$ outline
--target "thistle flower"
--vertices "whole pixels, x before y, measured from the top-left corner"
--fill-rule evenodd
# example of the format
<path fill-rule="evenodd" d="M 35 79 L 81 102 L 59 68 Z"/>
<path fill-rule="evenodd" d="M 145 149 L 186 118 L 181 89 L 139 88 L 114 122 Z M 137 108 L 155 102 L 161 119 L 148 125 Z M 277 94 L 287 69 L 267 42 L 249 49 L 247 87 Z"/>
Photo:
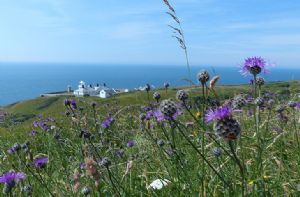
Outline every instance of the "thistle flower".
<path fill-rule="evenodd" d="M 72 100 L 71 103 L 71 105 L 73 109 L 77 109 L 77 104 L 75 100 Z"/>
<path fill-rule="evenodd" d="M 0 176 L 0 183 L 2 184 L 6 184 L 12 187 L 15 185 L 15 181 L 17 181 L 24 180 L 25 178 L 25 174 L 22 172 L 7 172 Z"/>
<path fill-rule="evenodd" d="M 261 97 L 257 97 L 254 102 L 255 104 L 256 105 L 260 107 L 263 106 L 264 102 L 264 99 Z"/>
<path fill-rule="evenodd" d="M 106 121 L 102 122 L 101 127 L 105 129 L 111 126 L 114 121 L 113 117 L 112 116 L 108 116 L 105 120 Z"/>
<path fill-rule="evenodd" d="M 132 147 L 136 145 L 136 142 L 133 140 L 129 140 L 127 143 L 127 147 L 131 148 Z"/>
<path fill-rule="evenodd" d="M 180 91 L 177 91 L 176 96 L 177 99 L 184 102 L 185 101 L 189 98 L 188 92 L 187 94 L 186 91 L 182 90 L 178 90 Z"/>
<path fill-rule="evenodd" d="M 32 194 L 32 186 L 30 185 L 26 185 L 23 187 L 23 191 L 27 196 L 31 196 Z"/>
<path fill-rule="evenodd" d="M 41 155 L 39 155 L 34 158 L 33 163 L 36 168 L 42 168 L 46 167 L 47 163 L 48 165 L 49 159 L 47 156 Z"/>
<path fill-rule="evenodd" d="M 288 104 L 289 107 L 293 108 L 297 106 L 297 103 L 294 101 L 289 101 Z"/>
<path fill-rule="evenodd" d="M 178 116 L 179 115 L 183 113 L 181 111 L 177 109 L 177 110 L 172 116 L 168 116 L 164 114 L 159 110 L 158 110 L 154 112 L 154 116 L 155 116 L 157 121 L 160 122 L 161 122 L 165 120 L 175 120 Z"/>
<path fill-rule="evenodd" d="M 151 88 L 150 84 L 146 84 L 145 87 L 145 91 L 148 92 L 152 89 Z"/>
<path fill-rule="evenodd" d="M 256 84 L 260 87 L 264 85 L 265 83 L 265 82 L 264 78 L 260 77 L 257 77 L 256 80 Z"/>
<path fill-rule="evenodd" d="M 232 113 L 238 110 L 233 110 L 228 106 L 230 105 L 225 105 L 221 107 L 220 107 L 215 110 L 211 109 L 206 113 L 205 118 L 206 122 L 209 122 L 215 120 L 219 120 L 228 118 L 232 117 Z"/>
<path fill-rule="evenodd" d="M 266 70 L 267 65 L 266 61 L 261 57 L 252 57 L 245 59 L 245 61 L 241 68 L 240 72 L 244 75 L 250 75 L 248 74 L 256 75 L 262 72 L 260 71 L 263 71 L 265 73 L 267 73 L 267 68 Z"/>
<path fill-rule="evenodd" d="M 235 140 L 240 135 L 241 129 L 239 122 L 232 118 L 232 113 L 235 111 L 241 111 L 239 110 L 233 110 L 228 106 L 230 105 L 225 105 L 221 107 L 220 107 L 215 110 L 210 109 L 207 113 L 205 118 L 207 122 L 209 122 L 215 120 L 214 129 L 216 131 L 217 135 L 225 139 L 226 140 Z"/>
<path fill-rule="evenodd" d="M 167 89 L 169 88 L 170 84 L 167 82 L 164 83 L 164 88 Z"/>
<path fill-rule="evenodd" d="M 247 102 L 246 102 L 245 98 L 241 95 L 237 95 L 239 96 L 236 96 L 232 102 L 232 104 L 231 104 L 234 110 L 235 109 L 240 109 L 245 106 Z"/>
<path fill-rule="evenodd" d="M 208 72 L 209 71 L 203 70 L 201 71 L 197 74 L 198 81 L 199 80 L 202 84 L 203 86 L 210 78 L 210 76 Z"/>
<path fill-rule="evenodd" d="M 101 165 L 105 167 L 109 167 L 111 164 L 111 162 L 108 157 L 104 157 L 100 162 L 100 166 Z"/>
<path fill-rule="evenodd" d="M 158 92 L 154 92 L 153 94 L 153 98 L 158 102 L 161 97 L 160 93 Z"/>
<path fill-rule="evenodd" d="M 91 193 L 91 189 L 88 187 L 84 187 L 81 191 L 82 194 L 86 196 L 90 194 Z"/>
<path fill-rule="evenodd" d="M 160 112 L 166 116 L 168 117 L 172 117 L 177 111 L 177 107 L 175 103 L 170 99 L 165 99 L 167 100 L 163 100 L 160 105 L 159 108 Z"/>

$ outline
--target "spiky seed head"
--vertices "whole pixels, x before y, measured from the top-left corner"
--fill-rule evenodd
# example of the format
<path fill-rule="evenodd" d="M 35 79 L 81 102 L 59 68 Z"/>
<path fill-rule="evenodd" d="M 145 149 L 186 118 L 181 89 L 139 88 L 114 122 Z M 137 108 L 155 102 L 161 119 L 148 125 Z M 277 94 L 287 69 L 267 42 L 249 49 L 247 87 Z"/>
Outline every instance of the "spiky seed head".
<path fill-rule="evenodd" d="M 101 160 L 100 164 L 103 166 L 108 167 L 111 165 L 111 160 L 110 162 L 109 158 L 105 157 Z"/>
<path fill-rule="evenodd" d="M 258 86 L 262 86 L 266 83 L 265 82 L 264 78 L 260 77 L 257 77 L 256 79 L 256 83 Z"/>
<path fill-rule="evenodd" d="M 232 102 L 232 104 L 231 104 L 233 109 L 240 109 L 245 106 L 247 102 L 246 103 L 246 99 L 241 95 L 237 95 L 239 96 L 236 96 Z"/>
<path fill-rule="evenodd" d="M 181 101 L 184 101 L 188 99 L 189 97 L 188 93 L 187 92 L 183 90 L 179 90 L 178 92 L 177 90 L 176 97 L 177 99 Z"/>
<path fill-rule="evenodd" d="M 227 119 L 221 119 L 217 121 L 214 125 L 214 130 L 215 130 L 217 135 L 222 138 L 226 140 L 234 140 L 238 138 L 241 132 L 241 127 L 238 121 L 234 119 L 230 118 L 225 118 Z"/>
<path fill-rule="evenodd" d="M 285 110 L 285 106 L 281 105 L 278 105 L 276 108 L 276 112 L 281 113 Z"/>
<path fill-rule="evenodd" d="M 165 141 L 161 139 L 158 139 L 157 141 L 157 145 L 162 146 L 166 145 L 165 144 Z"/>
<path fill-rule="evenodd" d="M 210 76 L 208 72 L 209 71 L 203 70 L 199 72 L 197 76 L 198 80 L 203 84 L 205 84 L 210 78 Z"/>
<path fill-rule="evenodd" d="M 169 88 L 170 85 L 167 81 L 166 83 L 165 81 L 164 86 L 166 89 Z"/>
<path fill-rule="evenodd" d="M 289 101 L 288 104 L 289 107 L 293 108 L 297 106 L 297 103 L 294 101 Z"/>
<path fill-rule="evenodd" d="M 81 191 L 82 194 L 86 196 L 90 194 L 91 190 L 90 188 L 86 187 L 84 187 Z"/>
<path fill-rule="evenodd" d="M 149 92 L 151 89 L 151 88 L 150 84 L 146 84 L 145 87 L 145 91 Z"/>
<path fill-rule="evenodd" d="M 220 157 L 222 155 L 222 151 L 221 148 L 217 147 L 215 147 L 212 151 L 213 155 L 216 157 Z"/>
<path fill-rule="evenodd" d="M 153 98 L 158 101 L 161 97 L 160 93 L 158 92 L 154 92 L 153 94 Z"/>
<path fill-rule="evenodd" d="M 29 196 L 31 195 L 32 191 L 32 186 L 30 185 L 25 185 L 23 188 L 24 193 Z"/>
<path fill-rule="evenodd" d="M 254 105 L 261 106 L 264 104 L 264 99 L 261 97 L 257 97 L 254 102 L 256 104 Z"/>
<path fill-rule="evenodd" d="M 177 108 L 175 102 L 174 102 L 170 99 L 165 99 L 167 100 L 163 100 L 160 105 L 159 108 L 162 114 L 167 115 L 165 116 L 171 117 L 177 112 Z"/>

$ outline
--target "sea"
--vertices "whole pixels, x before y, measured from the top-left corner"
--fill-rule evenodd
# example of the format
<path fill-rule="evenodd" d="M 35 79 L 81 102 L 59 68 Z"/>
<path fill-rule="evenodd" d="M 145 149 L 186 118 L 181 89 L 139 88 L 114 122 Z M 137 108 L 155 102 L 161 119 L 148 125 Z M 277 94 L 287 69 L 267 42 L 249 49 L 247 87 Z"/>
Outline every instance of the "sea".
<path fill-rule="evenodd" d="M 69 64 L 47 63 L 0 63 L 0 106 L 5 106 L 23 100 L 31 99 L 39 96 L 44 93 L 54 92 L 67 90 L 69 84 L 73 89 L 77 88 L 79 81 L 83 80 L 88 84 L 101 84 L 105 83 L 108 87 L 117 88 L 127 88 L 131 90 L 144 86 L 147 82 L 157 88 L 162 87 L 165 81 L 170 83 L 171 87 L 184 85 L 188 85 L 188 71 L 186 66 L 174 66 L 168 65 L 162 66 L 154 65 L 113 65 L 91 64 Z M 218 66 L 214 67 L 196 66 L 191 66 L 191 76 L 193 82 L 197 84 L 196 76 L 199 71 L 203 69 L 207 69 L 211 75 L 218 74 L 220 77 L 218 84 L 227 85 L 245 84 L 249 82 L 250 77 L 241 76 L 238 66 Z M 267 82 L 275 81 L 300 80 L 300 67 L 296 68 L 277 68 L 275 67 L 270 69 L 270 73 L 263 76 Z"/>

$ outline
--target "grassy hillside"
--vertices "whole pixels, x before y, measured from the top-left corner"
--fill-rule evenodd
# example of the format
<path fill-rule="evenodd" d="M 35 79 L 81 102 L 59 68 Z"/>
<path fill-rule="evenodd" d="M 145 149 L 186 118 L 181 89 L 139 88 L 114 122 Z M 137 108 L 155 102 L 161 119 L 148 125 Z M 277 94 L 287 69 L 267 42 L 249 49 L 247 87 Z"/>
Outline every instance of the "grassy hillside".
<path fill-rule="evenodd" d="M 170 88 L 167 92 L 163 89 L 146 92 L 133 92 L 121 94 L 107 99 L 91 97 L 42 97 L 13 104 L 0 110 L 0 114 L 8 113 L 0 125 L 0 175 L 11 170 L 25 173 L 26 177 L 22 182 L 8 188 L 17 196 L 41 196 L 82 196 L 88 193 L 93 196 L 170 196 L 171 192 L 175 196 L 239 196 L 243 193 L 252 196 L 295 196 L 300 195 L 297 189 L 300 179 L 300 145 L 299 141 L 300 110 L 288 106 L 288 100 L 299 102 L 300 81 L 270 83 L 263 86 L 260 93 L 265 103 L 261 105 L 250 99 L 252 87 L 248 85 L 226 86 L 217 86 L 214 92 L 208 92 L 203 97 L 201 86 Z M 241 106 L 241 110 L 232 113 L 225 122 L 204 122 L 204 115 L 209 108 L 218 109 L 217 105 L 229 106 L 235 109 L 235 101 L 242 97 L 245 102 Z M 172 98 L 176 103 L 177 117 L 169 118 L 157 114 L 164 99 Z M 190 95 L 184 102 L 176 101 L 176 94 L 179 89 L 183 89 Z M 163 180 L 167 186 L 160 190 L 153 189 L 150 183 L 157 179 Z M 235 135 L 228 135 L 226 139 L 216 131 L 234 127 L 230 132 L 239 132 Z M 161 96 L 158 104 L 152 97 L 153 91 L 158 91 Z M 40 158 L 47 159 L 43 166 L 36 162 Z M 65 106 L 65 99 L 74 100 L 74 107 L 69 103 Z M 0 187 L 6 194 L 7 189 L 2 183 Z M 32 186 L 30 193 L 23 187 Z"/>

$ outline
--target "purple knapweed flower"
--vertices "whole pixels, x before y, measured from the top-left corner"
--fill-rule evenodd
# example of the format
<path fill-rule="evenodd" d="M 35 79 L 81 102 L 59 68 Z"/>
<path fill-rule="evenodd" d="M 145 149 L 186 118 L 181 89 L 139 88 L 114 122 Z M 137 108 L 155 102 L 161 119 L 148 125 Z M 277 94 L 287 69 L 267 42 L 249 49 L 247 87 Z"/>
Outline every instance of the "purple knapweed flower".
<path fill-rule="evenodd" d="M 205 116 L 206 123 L 207 122 L 209 122 L 215 120 L 220 120 L 225 119 L 231 117 L 233 112 L 236 111 L 241 111 L 239 110 L 234 110 L 229 107 L 229 105 L 225 105 L 223 106 L 222 106 L 214 110 L 212 109 L 208 110 L 208 111 Z"/>
<path fill-rule="evenodd" d="M 39 127 L 39 122 L 35 120 L 33 122 L 33 126 L 35 127 Z"/>
<path fill-rule="evenodd" d="M 298 102 L 296 106 L 296 108 L 300 109 L 300 102 Z"/>
<path fill-rule="evenodd" d="M 113 117 L 112 116 L 108 116 L 105 120 L 105 121 L 101 123 L 101 127 L 105 129 L 111 126 L 111 125 L 114 121 Z"/>
<path fill-rule="evenodd" d="M 42 156 L 40 157 L 36 157 L 38 158 L 34 159 L 33 163 L 36 168 L 43 168 L 48 164 L 49 160 L 50 159 L 46 156 Z"/>
<path fill-rule="evenodd" d="M 15 149 L 13 147 L 9 147 L 7 151 L 10 155 L 11 154 L 15 153 Z"/>
<path fill-rule="evenodd" d="M 129 140 L 127 144 L 127 147 L 131 148 L 132 147 L 136 145 L 136 142 L 133 140 Z"/>
<path fill-rule="evenodd" d="M 175 120 L 178 116 L 182 114 L 183 113 L 179 110 L 176 111 L 176 113 L 174 113 L 171 117 L 163 114 L 161 111 L 162 110 L 158 110 L 154 112 L 154 116 L 155 116 L 158 122 L 161 122 L 165 120 Z"/>
<path fill-rule="evenodd" d="M 32 130 L 29 135 L 32 137 L 36 135 L 38 133 L 34 130 Z"/>
<path fill-rule="evenodd" d="M 243 65 L 241 67 L 240 72 L 244 75 L 250 75 L 248 74 L 256 75 L 260 73 L 262 70 L 265 74 L 266 73 L 268 72 L 266 68 L 267 66 L 267 62 L 261 57 L 251 57 L 246 59 Z"/>
<path fill-rule="evenodd" d="M 24 180 L 25 178 L 25 174 L 22 172 L 7 172 L 0 176 L 0 183 L 5 184 L 5 183 L 9 185 L 14 184 L 15 181 Z"/>
<path fill-rule="evenodd" d="M 77 109 L 77 104 L 75 100 L 72 100 L 71 103 L 71 105 L 73 109 Z"/>

